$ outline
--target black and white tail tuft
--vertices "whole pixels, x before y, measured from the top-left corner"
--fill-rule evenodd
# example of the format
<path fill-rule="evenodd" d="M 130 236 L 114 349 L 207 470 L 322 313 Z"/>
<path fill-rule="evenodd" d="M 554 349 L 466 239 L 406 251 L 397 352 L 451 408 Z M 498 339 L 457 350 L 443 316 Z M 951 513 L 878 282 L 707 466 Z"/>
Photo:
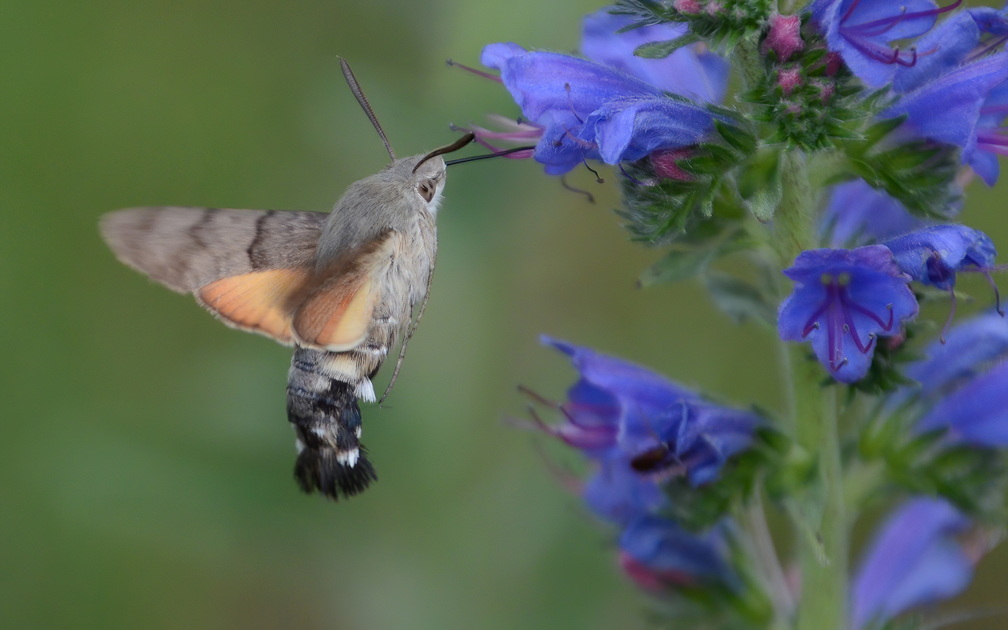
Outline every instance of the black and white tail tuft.
<path fill-rule="evenodd" d="M 295 466 L 295 476 L 302 490 L 308 493 L 317 491 L 334 500 L 355 495 L 366 489 L 377 477 L 361 440 L 361 414 L 357 399 L 357 385 L 342 381 L 320 372 L 312 354 L 326 354 L 317 351 L 298 348 L 292 365 L 287 390 L 288 419 L 295 429 L 299 454 Z"/>

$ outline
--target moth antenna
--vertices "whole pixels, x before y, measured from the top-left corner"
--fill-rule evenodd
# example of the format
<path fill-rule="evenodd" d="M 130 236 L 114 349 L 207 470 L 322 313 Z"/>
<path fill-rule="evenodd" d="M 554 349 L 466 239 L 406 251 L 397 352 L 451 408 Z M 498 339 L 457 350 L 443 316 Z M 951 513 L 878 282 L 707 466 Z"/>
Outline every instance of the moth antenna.
<path fill-rule="evenodd" d="M 433 157 L 449 153 L 459 150 L 475 140 L 475 134 L 468 132 L 451 144 L 437 149 L 433 150 L 421 158 L 415 166 L 412 172 L 416 173 L 417 169 L 426 161 Z"/>
<path fill-rule="evenodd" d="M 488 154 L 466 157 L 448 161 L 445 164 L 449 166 L 457 164 L 504 156 L 525 151 L 530 151 L 535 149 L 535 146 L 522 146 L 499 151 Z"/>
<path fill-rule="evenodd" d="M 378 133 L 385 146 L 393 162 L 396 157 L 391 145 L 374 112 L 370 105 L 348 63 L 344 58 L 340 57 L 340 63 L 343 74 L 348 85 L 351 91 Z"/>

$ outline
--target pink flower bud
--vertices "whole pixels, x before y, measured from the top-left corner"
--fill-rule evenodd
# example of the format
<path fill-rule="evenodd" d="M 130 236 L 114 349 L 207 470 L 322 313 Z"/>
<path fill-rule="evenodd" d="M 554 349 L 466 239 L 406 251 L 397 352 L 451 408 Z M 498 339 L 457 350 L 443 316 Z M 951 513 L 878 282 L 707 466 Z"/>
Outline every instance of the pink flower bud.
<path fill-rule="evenodd" d="M 795 15 L 778 15 L 770 17 L 770 28 L 764 43 L 764 51 L 773 50 L 781 62 L 787 61 L 789 57 L 803 48 L 804 44 L 800 34 L 801 24 L 799 16 Z"/>

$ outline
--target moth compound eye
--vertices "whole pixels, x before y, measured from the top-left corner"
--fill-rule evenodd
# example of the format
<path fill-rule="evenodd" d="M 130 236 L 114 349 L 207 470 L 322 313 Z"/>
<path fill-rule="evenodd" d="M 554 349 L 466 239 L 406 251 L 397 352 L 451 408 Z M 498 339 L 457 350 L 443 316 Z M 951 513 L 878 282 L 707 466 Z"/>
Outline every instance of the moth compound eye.
<path fill-rule="evenodd" d="M 436 190 L 436 183 L 432 180 L 427 180 L 420 183 L 417 188 L 418 194 L 428 203 L 432 201 Z"/>

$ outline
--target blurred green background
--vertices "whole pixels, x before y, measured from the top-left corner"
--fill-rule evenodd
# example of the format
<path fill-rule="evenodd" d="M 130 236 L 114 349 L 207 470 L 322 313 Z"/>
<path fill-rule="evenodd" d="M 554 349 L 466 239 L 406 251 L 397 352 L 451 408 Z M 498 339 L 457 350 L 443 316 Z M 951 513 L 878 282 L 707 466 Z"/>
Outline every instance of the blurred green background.
<path fill-rule="evenodd" d="M 260 2 L 7 2 L 0 23 L 0 210 L 0 285 L 4 296 L 0 391 L 0 628 L 645 628 L 648 602 L 617 574 L 610 531 L 594 522 L 559 480 L 577 460 L 542 456 L 543 439 L 509 426 L 505 419 L 525 416 L 519 382 L 558 398 L 574 377 L 564 358 L 537 344 L 542 332 L 628 357 L 742 404 L 779 405 L 773 341 L 757 327 L 731 325 L 693 284 L 638 291 L 634 278 L 661 253 L 630 243 L 618 225 L 614 185 L 597 186 L 586 172 L 571 179 L 597 196 L 593 206 L 527 161 L 499 160 L 453 168 L 440 218 L 440 260 L 429 307 L 387 409 L 365 408 L 365 437 L 382 480 L 363 495 L 338 505 L 299 493 L 292 478 L 294 439 L 285 417 L 284 390 L 290 351 L 265 339 L 224 328 L 188 299 L 160 288 L 116 262 L 98 237 L 96 222 L 101 213 L 121 207 L 162 204 L 328 210 L 347 184 L 384 166 L 387 155 L 338 73 L 337 54 L 348 58 L 400 155 L 422 152 L 454 139 L 447 123 L 482 122 L 485 112 L 517 113 L 502 87 L 444 65 L 446 57 L 476 66 L 482 45 L 503 40 L 561 50 L 576 49 L 582 15 L 602 6 L 593 0 Z M 1008 244 L 1008 221 L 993 192 L 976 190 L 965 218 Z M 982 565 L 988 589 L 1004 585 L 1002 554 Z"/>

